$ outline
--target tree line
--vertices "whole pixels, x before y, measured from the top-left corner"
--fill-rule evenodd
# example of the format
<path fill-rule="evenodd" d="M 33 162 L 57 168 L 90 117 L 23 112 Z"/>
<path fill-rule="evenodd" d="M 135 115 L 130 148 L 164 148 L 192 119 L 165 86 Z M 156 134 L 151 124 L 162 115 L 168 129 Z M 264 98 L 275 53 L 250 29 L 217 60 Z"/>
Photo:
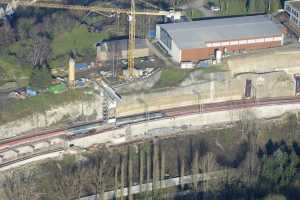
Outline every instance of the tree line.
<path fill-rule="evenodd" d="M 103 147 L 91 153 L 84 153 L 78 157 L 69 156 L 60 161 L 50 161 L 32 169 L 12 171 L 5 174 L 2 188 L 5 195 L 2 199 L 15 200 L 39 199 L 60 200 L 76 199 L 82 196 L 97 194 L 97 199 L 103 199 L 104 191 L 123 191 L 127 186 L 129 194 L 128 199 L 237 199 L 263 199 L 275 194 L 280 194 L 282 198 L 295 199 L 300 193 L 300 189 L 296 183 L 300 176 L 300 170 L 299 121 L 297 115 L 292 114 L 280 123 L 272 123 L 262 124 L 249 116 L 244 118 L 232 128 L 192 134 L 174 138 L 146 141 L 142 143 L 125 145 L 117 148 L 111 148 Z M 191 184 L 183 184 L 180 178 L 180 184 L 177 188 L 161 189 L 161 180 L 173 177 L 177 177 L 215 171 L 222 169 L 233 169 L 238 178 L 227 178 L 213 181 L 197 182 L 194 178 Z M 137 195 L 132 195 L 131 186 L 150 182 L 154 183 L 151 190 Z M 261 134 L 267 134 L 284 134 L 281 140 L 275 140 L 270 139 L 265 143 L 261 145 Z M 115 199 L 125 199 L 120 193 Z"/>
<path fill-rule="evenodd" d="M 279 11 L 277 10 L 283 8 L 284 2 L 284 0 L 219 0 L 214 2 L 220 6 L 221 11 L 220 12 L 221 15 L 240 15 L 250 13 L 271 13 Z"/>

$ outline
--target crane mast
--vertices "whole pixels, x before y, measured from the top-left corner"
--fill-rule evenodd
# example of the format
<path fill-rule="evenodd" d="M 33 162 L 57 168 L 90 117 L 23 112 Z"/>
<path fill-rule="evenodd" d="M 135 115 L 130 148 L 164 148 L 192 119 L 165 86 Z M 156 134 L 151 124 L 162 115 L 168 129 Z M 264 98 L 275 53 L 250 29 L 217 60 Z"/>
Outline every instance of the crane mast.
<path fill-rule="evenodd" d="M 129 78 L 133 78 L 135 76 L 134 71 L 134 59 L 135 41 L 136 21 L 135 8 L 135 4 L 134 0 L 131 0 L 131 12 L 129 16 L 129 39 L 128 44 L 128 70 Z"/>
<path fill-rule="evenodd" d="M 0 4 L 9 4 L 12 8 L 16 8 L 18 6 L 31 7 L 44 8 L 61 9 L 72 10 L 92 12 L 102 12 L 109 13 L 124 14 L 128 15 L 129 24 L 129 28 L 128 53 L 128 72 L 129 78 L 135 78 L 134 69 L 135 65 L 134 60 L 135 41 L 136 31 L 136 15 L 157 16 L 165 16 L 171 18 L 171 17 L 180 18 L 181 14 L 179 12 L 171 11 L 153 11 L 149 10 L 143 11 L 135 11 L 135 1 L 131 0 L 131 10 L 126 9 L 116 8 L 106 8 L 99 6 L 93 6 L 71 5 L 57 3 L 41 2 L 37 0 L 30 1 L 28 0 L 23 1 L 7 0 L 0 0 Z"/>

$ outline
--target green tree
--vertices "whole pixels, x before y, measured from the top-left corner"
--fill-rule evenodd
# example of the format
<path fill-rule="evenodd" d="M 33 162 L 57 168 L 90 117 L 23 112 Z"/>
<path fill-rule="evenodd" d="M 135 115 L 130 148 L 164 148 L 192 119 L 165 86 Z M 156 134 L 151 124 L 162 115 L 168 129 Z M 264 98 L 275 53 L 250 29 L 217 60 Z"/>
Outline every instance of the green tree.
<path fill-rule="evenodd" d="M 286 187 L 293 182 L 297 174 L 297 165 L 299 164 L 299 160 L 298 156 L 294 153 L 289 154 L 289 153 L 280 149 L 278 149 L 273 155 L 269 155 L 269 157 L 266 153 L 262 158 L 262 165 L 260 177 L 260 182 L 262 185 L 262 187 L 266 187 L 266 189 L 277 192 L 281 189 Z"/>
<path fill-rule="evenodd" d="M 270 8 L 270 12 L 273 13 L 278 11 L 281 7 L 281 1 L 279 0 L 271 0 Z"/>
<path fill-rule="evenodd" d="M 248 11 L 251 13 L 256 13 L 265 12 L 266 8 L 266 2 L 263 0 L 250 0 L 249 3 Z"/>
<path fill-rule="evenodd" d="M 30 84 L 29 84 L 33 89 L 42 90 L 46 89 L 51 83 L 52 77 L 50 71 L 47 67 L 43 66 L 44 67 L 36 67 L 33 69 L 30 81 Z"/>

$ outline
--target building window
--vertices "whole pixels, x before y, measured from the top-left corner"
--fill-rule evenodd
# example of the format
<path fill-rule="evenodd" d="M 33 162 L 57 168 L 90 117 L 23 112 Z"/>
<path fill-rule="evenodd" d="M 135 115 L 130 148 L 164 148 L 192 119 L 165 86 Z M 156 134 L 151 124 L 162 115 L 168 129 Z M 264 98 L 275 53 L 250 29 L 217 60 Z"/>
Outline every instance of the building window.
<path fill-rule="evenodd" d="M 168 46 L 168 49 L 171 49 L 172 40 L 170 36 L 167 32 L 168 31 L 166 31 L 162 28 L 161 27 L 160 38 L 160 39 L 167 48 Z"/>

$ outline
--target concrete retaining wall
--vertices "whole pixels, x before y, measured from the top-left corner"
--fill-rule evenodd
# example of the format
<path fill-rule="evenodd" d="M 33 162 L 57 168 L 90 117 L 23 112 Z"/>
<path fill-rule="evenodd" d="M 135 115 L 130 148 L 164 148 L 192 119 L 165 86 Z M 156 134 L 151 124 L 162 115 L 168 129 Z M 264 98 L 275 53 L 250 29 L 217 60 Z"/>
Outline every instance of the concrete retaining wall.
<path fill-rule="evenodd" d="M 77 101 L 63 106 L 55 107 L 50 110 L 45 111 L 44 113 L 40 113 L 34 114 L 24 118 L 0 125 L 0 139 L 11 137 L 22 134 L 31 130 L 40 128 L 44 128 L 58 123 L 63 120 L 69 120 L 71 121 L 77 119 L 81 116 L 85 118 L 89 118 L 89 116 L 94 117 L 94 119 L 98 119 L 102 118 L 102 97 L 97 95 L 94 100 L 90 101 L 81 102 Z"/>
<path fill-rule="evenodd" d="M 174 134 L 176 130 L 179 131 L 192 130 L 196 130 L 202 127 L 207 126 L 218 124 L 223 124 L 234 122 L 244 118 L 245 116 L 260 119 L 265 119 L 277 117 L 283 116 L 282 115 L 287 112 L 298 112 L 300 109 L 300 102 L 299 104 L 279 105 L 260 107 L 245 109 L 240 109 L 228 111 L 221 111 L 209 113 L 195 114 L 192 115 L 158 120 L 145 123 L 136 124 L 118 129 L 113 131 L 110 131 L 96 135 L 78 139 L 74 139 L 71 143 L 77 146 L 84 148 L 88 147 L 94 144 L 101 143 L 105 143 L 116 144 L 126 142 L 137 139 L 147 137 L 159 136 L 163 135 Z"/>

